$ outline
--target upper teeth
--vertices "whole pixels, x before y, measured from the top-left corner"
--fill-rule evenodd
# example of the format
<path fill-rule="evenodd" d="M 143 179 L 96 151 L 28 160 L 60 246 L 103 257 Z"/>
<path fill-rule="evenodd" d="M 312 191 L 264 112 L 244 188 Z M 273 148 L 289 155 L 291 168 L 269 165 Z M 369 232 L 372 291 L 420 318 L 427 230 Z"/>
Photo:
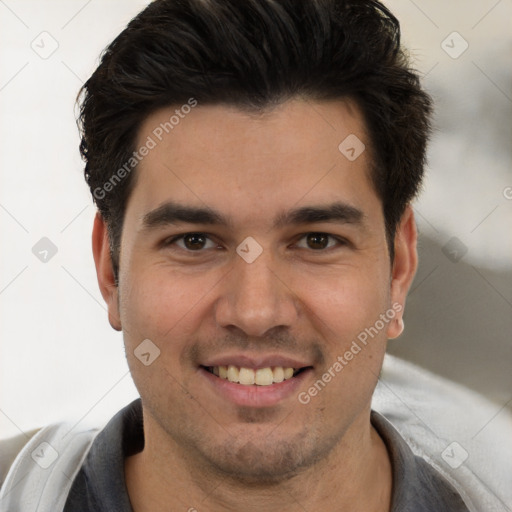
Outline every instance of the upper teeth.
<path fill-rule="evenodd" d="M 238 383 L 244 385 L 252 385 L 254 384 L 264 386 L 270 385 L 274 383 L 279 383 L 294 376 L 294 368 L 288 367 L 267 367 L 254 370 L 254 369 L 230 365 L 228 366 L 216 366 L 211 369 L 214 374 L 233 383 Z"/>

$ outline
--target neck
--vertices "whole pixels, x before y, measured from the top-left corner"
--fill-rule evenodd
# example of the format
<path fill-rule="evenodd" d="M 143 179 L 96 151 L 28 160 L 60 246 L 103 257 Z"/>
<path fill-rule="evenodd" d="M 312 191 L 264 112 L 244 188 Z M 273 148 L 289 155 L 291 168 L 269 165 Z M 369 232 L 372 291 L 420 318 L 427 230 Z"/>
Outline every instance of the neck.
<path fill-rule="evenodd" d="M 303 471 L 280 482 L 264 483 L 246 483 L 208 467 L 205 462 L 190 455 L 190 451 L 174 444 L 148 415 L 144 414 L 145 446 L 143 451 L 125 460 L 126 484 L 134 512 L 182 508 L 186 510 L 203 512 L 238 511 L 254 512 L 274 508 L 283 512 L 296 511 L 298 506 L 306 510 L 332 509 L 354 512 L 389 512 L 392 486 L 392 470 L 385 444 L 370 423 L 368 409 L 351 424 L 338 444 L 328 457 Z"/>

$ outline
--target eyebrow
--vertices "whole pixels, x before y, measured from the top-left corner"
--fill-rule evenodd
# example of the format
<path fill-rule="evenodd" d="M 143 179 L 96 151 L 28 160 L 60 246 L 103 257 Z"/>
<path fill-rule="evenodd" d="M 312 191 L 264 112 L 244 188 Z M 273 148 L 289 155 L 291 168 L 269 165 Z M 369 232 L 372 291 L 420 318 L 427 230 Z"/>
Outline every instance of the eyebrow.
<path fill-rule="evenodd" d="M 313 223 L 327 222 L 362 225 L 365 218 L 364 213 L 359 209 L 346 203 L 336 202 L 325 206 L 310 206 L 293 209 L 288 212 L 279 214 L 274 223 L 274 227 L 281 227 L 285 225 L 314 224 Z"/>
<path fill-rule="evenodd" d="M 358 208 L 342 202 L 337 202 L 324 206 L 310 206 L 297 208 L 278 214 L 273 224 L 274 229 L 288 225 L 312 224 L 323 222 L 362 225 L 365 218 L 364 213 Z M 217 225 L 228 226 L 232 224 L 228 218 L 219 212 L 207 207 L 192 207 L 170 201 L 163 204 L 143 216 L 142 223 L 143 230 L 148 230 L 155 228 L 179 223 Z"/>

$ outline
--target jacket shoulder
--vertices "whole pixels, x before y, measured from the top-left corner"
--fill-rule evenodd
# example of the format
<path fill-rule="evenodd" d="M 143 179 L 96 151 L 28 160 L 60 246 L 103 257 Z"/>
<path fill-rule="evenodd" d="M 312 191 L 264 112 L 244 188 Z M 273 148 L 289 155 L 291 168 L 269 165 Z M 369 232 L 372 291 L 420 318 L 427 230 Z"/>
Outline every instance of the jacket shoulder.
<path fill-rule="evenodd" d="M 1 487 L 16 457 L 27 444 L 40 429 L 33 429 L 33 430 L 13 437 L 2 439 L 0 441 L 0 487 Z"/>
<path fill-rule="evenodd" d="M 0 490 L 0 512 L 22 512 L 22 510 L 37 510 L 43 512 L 52 512 L 62 509 L 69 490 L 100 428 L 87 428 L 77 429 L 69 423 L 56 423 L 31 432 L 25 436 L 19 436 L 1 441 L 2 483 Z"/>
<path fill-rule="evenodd" d="M 509 478 L 512 458 L 512 414 L 505 406 L 493 403 L 475 392 L 401 359 L 387 355 L 372 402 L 372 408 L 383 415 L 394 426 L 416 455 L 422 458 L 448 480 L 459 493 L 472 511 L 492 510 L 497 512 L 508 510 L 512 501 L 512 489 Z"/>

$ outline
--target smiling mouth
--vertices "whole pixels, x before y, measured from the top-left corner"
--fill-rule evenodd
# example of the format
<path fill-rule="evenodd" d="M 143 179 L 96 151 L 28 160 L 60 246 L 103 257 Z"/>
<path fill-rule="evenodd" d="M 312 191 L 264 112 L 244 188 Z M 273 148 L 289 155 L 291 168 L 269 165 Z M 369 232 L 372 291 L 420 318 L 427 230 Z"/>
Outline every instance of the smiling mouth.
<path fill-rule="evenodd" d="M 222 379 L 245 386 L 268 386 L 288 380 L 294 377 L 303 371 L 312 367 L 296 368 L 278 366 L 255 369 L 232 365 L 228 366 L 221 366 L 203 367 L 205 370 Z"/>

